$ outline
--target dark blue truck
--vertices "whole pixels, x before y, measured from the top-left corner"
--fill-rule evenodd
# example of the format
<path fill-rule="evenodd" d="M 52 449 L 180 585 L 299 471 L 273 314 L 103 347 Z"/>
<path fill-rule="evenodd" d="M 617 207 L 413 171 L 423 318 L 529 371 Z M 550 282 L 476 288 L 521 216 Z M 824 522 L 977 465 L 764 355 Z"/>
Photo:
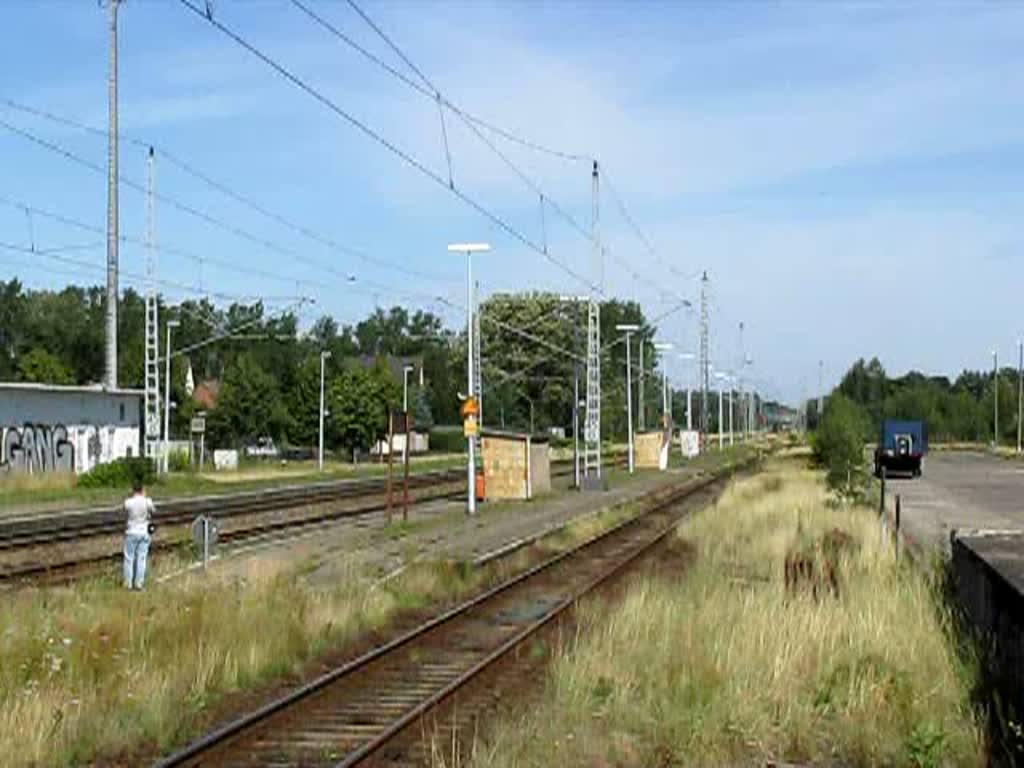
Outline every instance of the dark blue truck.
<path fill-rule="evenodd" d="M 880 477 L 884 467 L 887 474 L 895 472 L 907 472 L 914 476 L 921 475 L 923 458 L 927 450 L 927 435 L 924 422 L 917 420 L 890 420 L 883 420 L 879 441 L 875 451 L 874 464 L 875 475 Z"/>

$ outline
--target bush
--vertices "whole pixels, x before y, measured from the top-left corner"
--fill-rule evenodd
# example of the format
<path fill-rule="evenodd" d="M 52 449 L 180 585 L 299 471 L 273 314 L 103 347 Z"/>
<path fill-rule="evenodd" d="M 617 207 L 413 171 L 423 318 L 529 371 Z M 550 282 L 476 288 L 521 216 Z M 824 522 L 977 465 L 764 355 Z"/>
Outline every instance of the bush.
<path fill-rule="evenodd" d="M 191 464 L 189 452 L 184 450 L 174 450 L 169 453 L 168 458 L 168 469 L 173 472 L 187 472 L 191 470 Z"/>
<path fill-rule="evenodd" d="M 837 491 L 840 495 L 855 496 L 860 487 L 864 468 L 864 444 L 868 427 L 866 414 L 851 400 L 837 391 L 828 398 L 813 444 L 816 457 L 827 470 L 826 481 L 830 489 Z"/>
<path fill-rule="evenodd" d="M 466 452 L 466 439 L 463 435 L 461 424 L 457 426 L 445 426 L 432 428 L 429 432 L 429 444 L 431 452 L 456 453 Z"/>
<path fill-rule="evenodd" d="M 145 485 L 152 483 L 156 477 L 155 465 L 152 460 L 144 457 L 129 457 L 98 465 L 88 472 L 80 476 L 78 480 L 78 487 L 87 488 L 130 488 L 137 479 Z"/>

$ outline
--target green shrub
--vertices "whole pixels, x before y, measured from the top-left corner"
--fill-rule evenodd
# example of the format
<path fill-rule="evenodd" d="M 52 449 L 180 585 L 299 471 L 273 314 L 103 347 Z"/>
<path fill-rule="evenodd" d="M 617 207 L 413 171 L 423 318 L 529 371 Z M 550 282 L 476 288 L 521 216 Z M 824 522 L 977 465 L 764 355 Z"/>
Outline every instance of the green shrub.
<path fill-rule="evenodd" d="M 184 450 L 174 450 L 169 453 L 168 458 L 168 469 L 173 472 L 187 472 L 191 470 L 191 465 L 189 452 Z"/>
<path fill-rule="evenodd" d="M 457 426 L 442 426 L 432 428 L 429 432 L 429 445 L 431 452 L 460 453 L 466 451 L 466 439 L 463 435 L 461 424 Z"/>
<path fill-rule="evenodd" d="M 98 465 L 88 472 L 80 476 L 77 483 L 80 488 L 130 488 L 135 481 L 139 480 L 145 485 L 152 483 L 156 477 L 155 466 L 152 460 L 144 457 L 129 457 Z"/>
<path fill-rule="evenodd" d="M 828 398 L 819 426 L 812 443 L 816 458 L 827 470 L 826 480 L 829 487 L 841 495 L 855 496 L 863 478 L 865 437 L 868 427 L 866 414 L 851 400 L 838 392 Z"/>

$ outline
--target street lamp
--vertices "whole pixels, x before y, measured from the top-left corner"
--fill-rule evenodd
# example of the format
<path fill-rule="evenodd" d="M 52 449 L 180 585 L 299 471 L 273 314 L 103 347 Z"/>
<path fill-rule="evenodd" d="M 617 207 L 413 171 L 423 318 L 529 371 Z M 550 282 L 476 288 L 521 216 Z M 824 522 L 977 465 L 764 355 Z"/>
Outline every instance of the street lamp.
<path fill-rule="evenodd" d="M 180 323 L 178 320 L 167 320 L 166 327 L 165 368 L 165 398 L 164 421 L 164 436 L 162 456 L 162 470 L 165 475 L 169 470 L 169 433 L 170 399 L 170 375 L 171 353 L 171 332 L 173 328 L 179 327 Z"/>
<path fill-rule="evenodd" d="M 669 388 L 667 376 L 667 360 L 662 360 L 663 370 L 663 428 L 669 428 L 671 409 L 671 394 Z M 656 341 L 652 343 L 655 350 L 662 351 L 671 351 L 675 346 L 669 342 L 660 342 Z"/>
<path fill-rule="evenodd" d="M 687 385 L 687 432 L 692 431 L 692 387 Z M 684 352 L 679 354 L 679 358 L 684 361 L 694 360 L 696 357 L 694 353 L 690 352 Z"/>
<path fill-rule="evenodd" d="M 580 363 L 578 357 L 574 364 L 573 427 L 573 446 L 574 488 L 580 489 L 579 433 L 579 409 L 586 404 L 580 401 L 579 396 Z M 558 296 L 560 302 L 567 303 L 588 303 L 591 297 L 584 295 L 563 295 Z M 574 323 L 574 351 L 578 351 L 578 323 Z"/>
<path fill-rule="evenodd" d="M 403 412 L 408 413 L 408 374 L 414 370 L 414 366 L 406 363 L 403 367 Z"/>
<path fill-rule="evenodd" d="M 993 348 L 992 352 L 993 362 L 994 409 L 994 437 L 993 444 L 996 451 L 998 451 L 999 443 L 999 424 L 998 420 L 999 416 L 998 409 L 998 373 L 997 352 Z"/>
<path fill-rule="evenodd" d="M 715 372 L 715 378 L 721 382 L 719 386 L 718 395 L 718 441 L 720 450 L 724 450 L 723 413 L 723 397 L 722 386 L 728 378 L 726 374 L 721 372 Z"/>
<path fill-rule="evenodd" d="M 635 324 L 616 324 L 616 330 L 625 334 L 626 354 L 627 411 L 628 437 L 628 470 L 631 475 L 634 471 L 634 445 L 632 415 L 631 374 L 630 349 L 630 340 L 631 334 L 639 330 L 639 325 Z"/>
<path fill-rule="evenodd" d="M 454 253 L 464 253 L 467 258 L 467 391 L 467 397 L 473 397 L 479 394 L 474 391 L 474 377 L 473 358 L 474 340 L 473 335 L 474 311 L 472 269 L 472 253 L 490 251 L 490 245 L 486 243 L 456 243 L 448 245 L 447 250 Z M 467 515 L 475 515 L 476 511 L 475 476 L 475 437 L 468 437 L 467 481 L 468 485 L 467 502 Z"/>
<path fill-rule="evenodd" d="M 1024 340 L 1018 339 L 1019 356 L 1018 375 L 1018 397 L 1017 440 L 1016 453 L 1020 455 L 1022 448 L 1022 409 L 1024 406 Z"/>
<path fill-rule="evenodd" d="M 318 470 L 323 471 L 324 437 L 325 403 L 325 363 L 327 359 L 331 358 L 332 354 L 329 350 L 322 350 L 320 354 L 320 389 L 319 412 L 319 436 L 318 459 Z"/>

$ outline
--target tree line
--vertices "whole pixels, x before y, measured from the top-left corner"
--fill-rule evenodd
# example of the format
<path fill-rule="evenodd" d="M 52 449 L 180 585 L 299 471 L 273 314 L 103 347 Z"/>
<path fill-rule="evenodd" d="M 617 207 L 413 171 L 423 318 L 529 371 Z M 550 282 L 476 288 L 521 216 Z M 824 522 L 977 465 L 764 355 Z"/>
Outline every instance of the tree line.
<path fill-rule="evenodd" d="M 920 419 L 925 422 L 931 441 L 991 441 L 993 436 L 995 399 L 998 398 L 1000 441 L 1015 441 L 1018 421 L 1018 371 L 1003 367 L 995 378 L 992 371 L 964 371 L 952 381 L 946 376 L 931 376 L 912 371 L 901 377 L 890 378 L 876 357 L 868 361 L 860 359 L 851 366 L 834 391 L 851 401 L 856 407 L 856 414 L 867 439 L 875 439 L 883 419 Z M 816 425 L 816 403 L 809 403 L 809 423 L 813 429 Z"/>
<path fill-rule="evenodd" d="M 191 350 L 171 360 L 172 434 L 183 437 L 198 406 L 185 390 L 188 369 L 195 383 L 217 382 L 217 404 L 207 417 L 208 443 L 218 447 L 237 446 L 265 436 L 285 445 L 313 446 L 317 443 L 321 352 L 331 352 L 324 371 L 328 417 L 325 427 L 327 445 L 336 450 L 366 449 L 387 432 L 387 411 L 402 408 L 401 362 L 414 360 L 418 370 L 409 379 L 410 412 L 419 427 L 459 423 L 459 393 L 466 390 L 466 336 L 462 327 L 450 329 L 432 312 L 401 307 L 377 308 L 358 323 L 341 325 L 327 314 L 303 330 L 294 311 L 270 313 L 261 302 L 218 305 L 208 299 L 188 300 L 172 306 L 159 299 L 161 353 L 168 320 L 177 321 L 171 350 Z M 519 430 L 571 427 L 575 376 L 579 373 L 581 399 L 585 394 L 586 306 L 548 293 L 495 294 L 481 304 L 481 321 L 485 426 Z M 101 286 L 68 286 L 59 290 L 30 290 L 15 280 L 0 283 L 0 379 L 62 384 L 92 384 L 103 379 L 105 291 Z M 643 404 L 648 428 L 654 427 L 662 406 L 657 354 L 651 344 L 657 332 L 636 302 L 608 300 L 601 305 L 602 430 L 606 438 L 620 439 L 626 432 L 625 347 L 614 327 L 622 322 L 639 325 L 632 348 L 634 379 L 639 378 L 637 342 L 645 345 L 644 370 L 647 382 Z M 140 293 L 126 288 L 119 303 L 119 385 L 130 388 L 143 387 L 145 304 Z"/>

